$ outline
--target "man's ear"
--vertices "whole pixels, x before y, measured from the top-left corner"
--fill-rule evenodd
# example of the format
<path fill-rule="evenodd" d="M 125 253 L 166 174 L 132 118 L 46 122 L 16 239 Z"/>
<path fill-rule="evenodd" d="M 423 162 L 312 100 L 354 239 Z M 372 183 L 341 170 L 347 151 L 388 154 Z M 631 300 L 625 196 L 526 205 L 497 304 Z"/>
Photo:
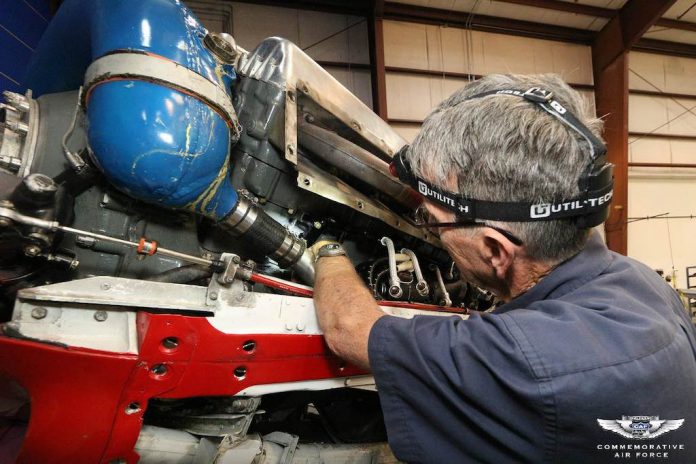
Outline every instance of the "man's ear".
<path fill-rule="evenodd" d="M 502 234 L 494 229 L 488 228 L 484 228 L 481 232 L 483 236 L 482 247 L 482 253 L 483 257 L 488 263 L 494 271 L 497 278 L 502 280 L 506 278 L 514 260 L 519 251 L 517 246 L 515 245 Z"/>

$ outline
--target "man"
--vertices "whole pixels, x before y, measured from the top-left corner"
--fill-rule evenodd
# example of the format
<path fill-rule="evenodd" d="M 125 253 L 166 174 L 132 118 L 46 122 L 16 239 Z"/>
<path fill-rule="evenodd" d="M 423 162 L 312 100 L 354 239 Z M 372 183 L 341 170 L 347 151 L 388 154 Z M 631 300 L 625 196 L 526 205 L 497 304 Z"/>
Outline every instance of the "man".
<path fill-rule="evenodd" d="M 400 177 L 427 195 L 424 202 L 434 227 L 465 280 L 492 291 L 505 303 L 490 314 L 473 314 L 470 318 L 419 316 L 409 320 L 383 314 L 346 257 L 328 247 L 317 248 L 315 299 L 318 319 L 330 348 L 345 360 L 372 370 L 379 391 L 390 443 L 397 458 L 409 462 L 454 463 L 618 462 L 625 458 L 685 463 L 696 463 L 696 343 L 694 331 L 677 295 L 651 270 L 637 262 L 608 251 L 600 236 L 590 228 L 605 219 L 611 191 L 611 166 L 604 163 L 599 120 L 588 117 L 583 99 L 556 76 L 494 75 L 469 84 L 438 106 L 429 116 L 412 145 L 399 155 Z"/>

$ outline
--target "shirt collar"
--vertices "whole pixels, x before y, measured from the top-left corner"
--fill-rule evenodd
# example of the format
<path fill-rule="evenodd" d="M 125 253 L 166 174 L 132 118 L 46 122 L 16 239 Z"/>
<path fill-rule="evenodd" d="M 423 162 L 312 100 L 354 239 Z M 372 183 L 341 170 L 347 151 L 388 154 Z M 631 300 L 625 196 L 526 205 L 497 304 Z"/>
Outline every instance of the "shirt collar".
<path fill-rule="evenodd" d="M 598 233 L 593 231 L 583 249 L 577 254 L 561 264 L 529 290 L 516 298 L 496 309 L 494 313 L 499 314 L 515 309 L 527 307 L 537 301 L 548 299 L 558 298 L 575 289 L 598 276 L 608 267 L 612 260 L 612 256 Z"/>

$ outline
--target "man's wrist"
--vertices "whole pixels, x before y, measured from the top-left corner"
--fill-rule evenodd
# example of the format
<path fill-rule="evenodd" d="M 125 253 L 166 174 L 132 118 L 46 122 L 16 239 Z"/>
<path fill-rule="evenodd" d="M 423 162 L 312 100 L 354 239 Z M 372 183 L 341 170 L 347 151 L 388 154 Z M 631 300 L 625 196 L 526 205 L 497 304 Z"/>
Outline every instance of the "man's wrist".
<path fill-rule="evenodd" d="M 322 258 L 329 258 L 343 256 L 347 256 L 345 251 L 342 246 L 338 243 L 332 242 L 334 243 L 328 243 L 320 247 L 316 252 L 314 260 L 315 264 Z"/>

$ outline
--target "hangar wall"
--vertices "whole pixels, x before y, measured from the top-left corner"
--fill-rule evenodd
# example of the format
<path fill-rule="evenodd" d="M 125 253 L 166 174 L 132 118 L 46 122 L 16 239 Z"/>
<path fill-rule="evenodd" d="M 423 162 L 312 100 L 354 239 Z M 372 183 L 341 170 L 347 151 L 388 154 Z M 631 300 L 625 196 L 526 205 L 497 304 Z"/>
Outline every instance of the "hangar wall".
<path fill-rule="evenodd" d="M 632 52 L 629 57 L 629 88 L 634 91 L 629 97 L 629 163 L 673 163 L 696 164 L 696 82 L 693 77 L 696 73 L 696 59 Z M 696 219 L 683 218 L 679 219 L 654 219 L 631 222 L 628 227 L 628 254 L 655 268 L 663 269 L 667 275 L 675 269 L 677 286 L 686 287 L 686 266 L 696 266 Z M 630 167 L 629 172 L 629 217 L 644 217 L 667 213 L 671 216 L 688 216 L 696 214 L 696 168 L 656 168 Z M 638 95 L 635 91 L 663 91 L 665 95 L 656 96 Z"/>

